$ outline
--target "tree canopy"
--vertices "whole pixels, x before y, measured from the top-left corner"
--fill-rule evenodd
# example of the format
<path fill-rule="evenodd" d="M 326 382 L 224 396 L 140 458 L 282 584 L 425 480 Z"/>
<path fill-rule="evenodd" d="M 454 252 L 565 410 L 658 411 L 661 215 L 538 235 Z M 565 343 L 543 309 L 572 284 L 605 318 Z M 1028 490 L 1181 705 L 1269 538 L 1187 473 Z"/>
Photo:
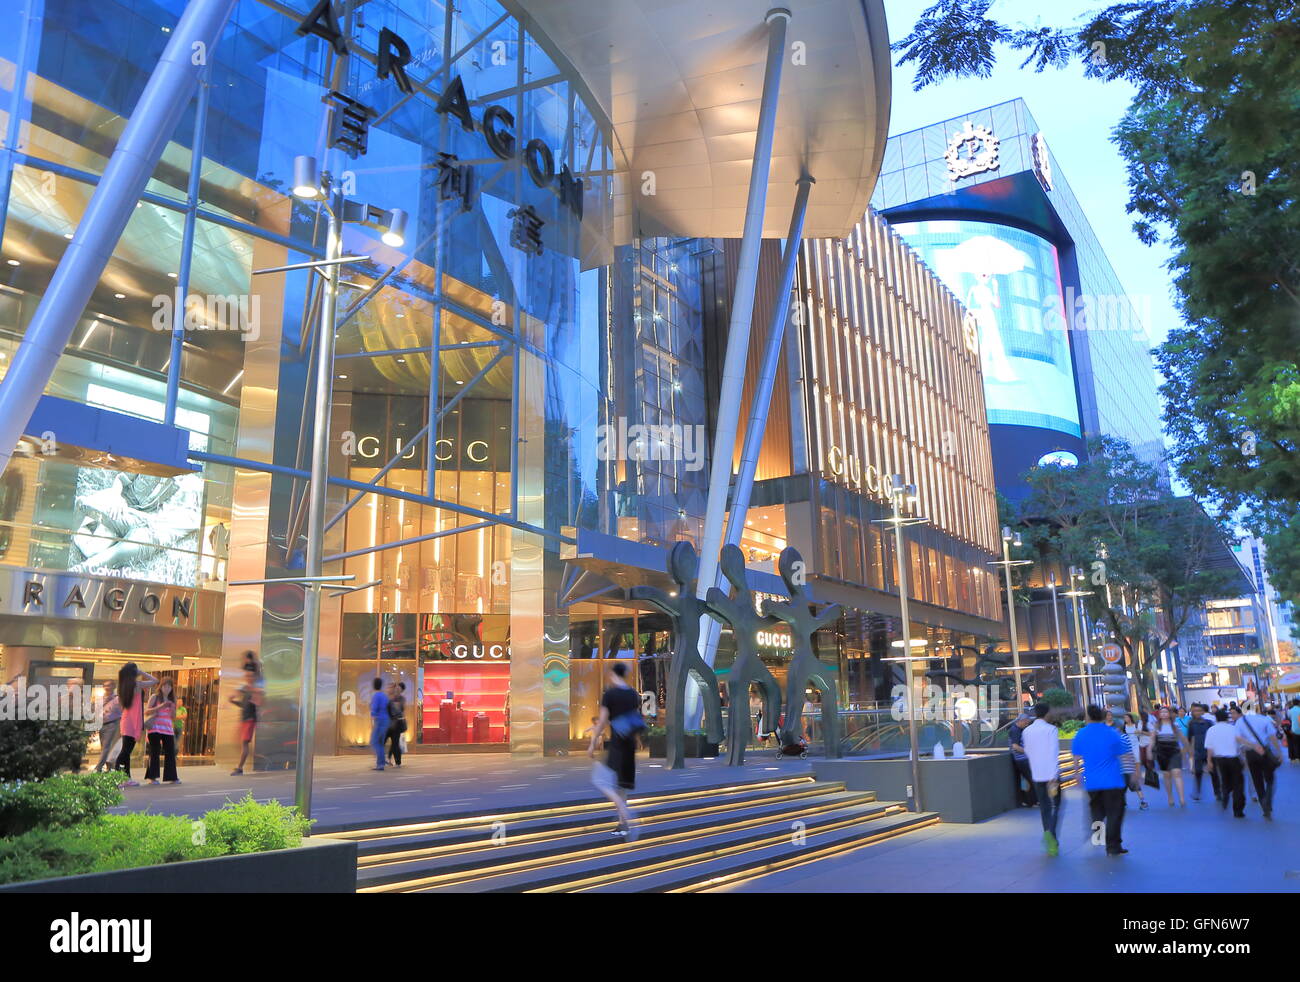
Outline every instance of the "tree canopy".
<path fill-rule="evenodd" d="M 1025 477 L 1031 492 L 1019 505 L 1021 535 L 1037 552 L 1041 562 L 1082 569 L 1090 596 L 1083 600 L 1093 617 L 1102 617 L 1114 637 L 1129 653 L 1129 665 L 1148 674 L 1155 658 L 1137 658 L 1140 645 L 1155 655 L 1177 641 L 1194 613 L 1209 600 L 1242 592 L 1243 574 L 1227 557 L 1224 531 L 1192 498 L 1175 496 L 1163 487 L 1155 467 L 1137 457 L 1125 441 L 1104 436 L 1089 442 L 1087 459 L 1075 467 L 1048 463 L 1031 469 Z"/>
<path fill-rule="evenodd" d="M 900 66 L 914 65 L 916 89 L 949 77 L 987 77 L 1002 46 L 1025 55 L 1021 67 L 1063 68 L 1076 63 L 1087 77 L 1131 82 L 1137 93 L 1113 136 L 1128 170 L 1129 211 L 1138 237 L 1149 244 L 1163 239 L 1171 249 L 1170 269 L 1184 326 L 1172 332 L 1155 353 L 1166 383 L 1161 387 L 1172 462 L 1193 493 L 1224 514 L 1246 507 L 1248 526 L 1264 538 L 1274 585 L 1292 600 L 1300 597 L 1300 365 L 1300 96 L 1300 3 L 1293 0 L 1157 0 L 1114 4 L 1073 24 L 1045 27 L 1006 24 L 993 17 L 991 0 L 940 0 L 924 12 L 911 32 L 895 44 Z"/>

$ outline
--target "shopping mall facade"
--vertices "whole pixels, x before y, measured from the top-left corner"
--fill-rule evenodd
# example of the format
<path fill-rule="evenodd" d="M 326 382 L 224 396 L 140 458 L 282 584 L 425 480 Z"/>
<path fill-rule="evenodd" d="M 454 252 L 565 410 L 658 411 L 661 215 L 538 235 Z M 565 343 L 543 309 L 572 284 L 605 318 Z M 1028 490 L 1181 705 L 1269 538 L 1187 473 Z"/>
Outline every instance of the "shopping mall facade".
<path fill-rule="evenodd" d="M 966 670 L 999 629 L 1001 602 L 988 570 L 997 539 L 992 470 L 977 350 L 963 333 L 961 304 L 867 205 L 884 150 L 889 98 L 888 44 L 882 5 L 874 0 L 810 0 L 769 15 L 770 4 L 726 0 L 702 22 L 690 5 L 617 0 L 601 11 L 567 0 L 373 0 L 369 3 L 239 0 L 211 52 L 195 53 L 199 84 L 112 251 L 0 482 L 0 648 L 4 676 L 111 678 L 125 661 L 174 677 L 190 715 L 181 751 L 195 763 L 237 755 L 236 720 L 219 687 L 239 684 L 245 651 L 260 654 L 268 697 L 256 745 L 258 768 L 290 766 L 296 750 L 304 627 L 304 573 L 315 390 L 311 370 L 326 279 L 305 265 L 327 255 L 323 209 L 293 195 L 295 157 L 314 155 L 369 217 L 405 213 L 401 246 L 375 221 L 345 225 L 330 417 L 325 572 L 362 589 L 323 590 L 315 752 L 360 752 L 368 737 L 363 698 L 374 676 L 406 682 L 414 749 L 564 753 L 587 731 L 610 660 L 635 662 L 642 690 L 655 694 L 672 640 L 666 616 L 628 602 L 628 586 L 666 584 L 666 548 L 682 538 L 715 555 L 728 498 L 714 441 L 740 454 L 756 375 L 730 390 L 723 355 L 743 320 L 754 365 L 780 309 L 780 244 L 766 241 L 750 274 L 755 300 L 746 318 L 744 240 L 784 238 L 803 174 L 813 176 L 776 387 L 741 540 L 756 592 L 784 595 L 772 561 L 787 544 L 809 556 L 815 600 L 846 605 L 841 623 L 818 638 L 822 658 L 839 659 L 846 704 L 877 700 L 893 676 L 880 662 L 899 633 L 895 557 L 883 531 L 888 475 L 904 474 L 932 525 L 910 543 L 914 628 Z M 182 0 L 20 0 L 27 28 L 0 36 L 3 155 L 0 374 L 15 360 L 59 263 L 81 244 L 82 220 L 128 120 L 186 5 Z M 768 175 L 751 178 L 772 50 L 788 52 Z M 775 634 L 764 657 L 779 673 L 788 649 Z M 732 645 L 724 631 L 714 663 L 724 676 Z"/>

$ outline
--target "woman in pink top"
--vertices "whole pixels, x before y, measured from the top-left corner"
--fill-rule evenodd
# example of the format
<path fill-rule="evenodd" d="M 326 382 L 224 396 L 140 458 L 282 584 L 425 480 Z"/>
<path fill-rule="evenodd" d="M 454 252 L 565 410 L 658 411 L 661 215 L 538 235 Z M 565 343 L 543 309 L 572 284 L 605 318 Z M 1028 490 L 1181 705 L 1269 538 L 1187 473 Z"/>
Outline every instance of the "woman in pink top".
<path fill-rule="evenodd" d="M 156 685 L 158 680 L 147 673 L 142 672 L 134 662 L 123 665 L 119 672 L 117 691 L 121 707 L 120 730 L 122 747 L 114 769 L 123 772 L 126 778 L 121 787 L 137 787 L 138 783 L 130 779 L 130 756 L 137 743 L 142 739 L 144 724 L 144 696 L 142 689 Z"/>
<path fill-rule="evenodd" d="M 158 690 L 149 701 L 146 721 L 148 745 L 148 763 L 145 775 L 146 781 L 155 785 L 159 783 L 159 754 L 163 757 L 162 775 L 164 783 L 181 784 L 177 775 L 174 727 L 176 707 L 173 679 L 165 678 L 159 683 Z"/>

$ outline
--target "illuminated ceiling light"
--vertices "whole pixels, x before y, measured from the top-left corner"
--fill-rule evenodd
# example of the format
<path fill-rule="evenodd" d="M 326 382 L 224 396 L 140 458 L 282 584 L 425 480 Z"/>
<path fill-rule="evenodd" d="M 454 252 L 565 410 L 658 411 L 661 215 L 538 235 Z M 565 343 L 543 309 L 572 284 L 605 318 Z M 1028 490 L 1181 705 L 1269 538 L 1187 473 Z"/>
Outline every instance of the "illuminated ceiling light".
<path fill-rule="evenodd" d="M 297 197 L 308 200 L 312 200 L 321 197 L 319 172 L 316 159 L 308 155 L 299 155 L 294 157 L 293 172 L 293 194 Z"/>
<path fill-rule="evenodd" d="M 336 377 L 341 380 L 346 380 L 349 376 L 346 374 L 340 374 Z"/>
<path fill-rule="evenodd" d="M 114 296 L 117 299 L 125 299 L 126 294 L 120 293 L 115 293 Z"/>
<path fill-rule="evenodd" d="M 8 259 L 7 261 L 8 265 L 15 267 L 20 266 L 20 261 L 13 259 Z"/>
<path fill-rule="evenodd" d="M 64 238 L 70 241 L 73 237 L 73 233 L 69 232 L 70 233 L 64 233 Z"/>
<path fill-rule="evenodd" d="M 167 272 L 167 276 L 174 279 L 178 278 L 178 274 L 175 272 Z"/>
<path fill-rule="evenodd" d="M 381 239 L 388 246 L 398 248 L 405 244 L 405 232 L 408 214 L 402 209 L 393 209 L 390 213 L 388 229 L 382 233 Z"/>
<path fill-rule="evenodd" d="M 406 359 L 402 357 L 399 357 L 395 360 L 399 363 L 405 364 Z"/>

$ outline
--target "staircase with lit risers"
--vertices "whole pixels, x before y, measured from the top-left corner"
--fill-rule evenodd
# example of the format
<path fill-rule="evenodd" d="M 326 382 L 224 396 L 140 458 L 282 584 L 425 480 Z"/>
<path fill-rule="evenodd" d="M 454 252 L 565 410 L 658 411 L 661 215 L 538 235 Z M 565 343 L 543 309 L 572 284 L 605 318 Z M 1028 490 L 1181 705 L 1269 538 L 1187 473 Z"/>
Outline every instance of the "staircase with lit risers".
<path fill-rule="evenodd" d="M 615 820 L 611 804 L 595 795 L 589 800 L 364 828 L 321 829 L 320 833 L 359 842 L 357 891 L 368 893 L 405 892 L 690 892 L 826 859 L 936 824 L 936 814 L 908 812 L 903 803 L 877 801 L 874 792 L 847 791 L 841 782 L 819 782 L 807 773 L 634 796 L 631 803 L 638 815 L 640 837 L 631 844 L 613 835 Z"/>

